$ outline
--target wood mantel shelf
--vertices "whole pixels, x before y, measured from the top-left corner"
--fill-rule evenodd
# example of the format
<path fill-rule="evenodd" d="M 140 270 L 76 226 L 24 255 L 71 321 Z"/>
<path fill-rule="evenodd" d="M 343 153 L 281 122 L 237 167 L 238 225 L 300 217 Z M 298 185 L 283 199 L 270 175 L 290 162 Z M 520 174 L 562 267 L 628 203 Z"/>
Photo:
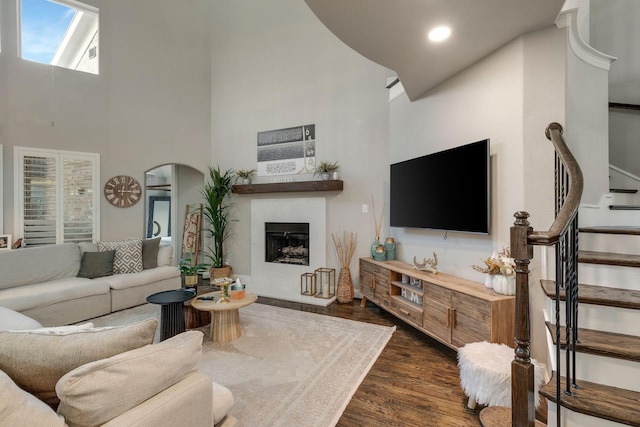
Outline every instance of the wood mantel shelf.
<path fill-rule="evenodd" d="M 234 185 L 232 188 L 232 192 L 238 194 L 252 194 L 265 193 L 288 192 L 324 191 L 343 191 L 343 180 L 317 180 L 315 181 L 286 182 L 278 183 L 270 183 L 239 185 Z"/>

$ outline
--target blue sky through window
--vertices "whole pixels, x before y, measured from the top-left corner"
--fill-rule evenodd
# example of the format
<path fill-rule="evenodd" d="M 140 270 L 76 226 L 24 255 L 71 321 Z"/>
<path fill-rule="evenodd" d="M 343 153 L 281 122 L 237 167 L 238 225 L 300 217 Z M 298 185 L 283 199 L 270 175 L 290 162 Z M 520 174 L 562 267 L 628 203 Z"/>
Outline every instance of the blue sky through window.
<path fill-rule="evenodd" d="M 22 30 L 21 35 L 21 44 L 22 58 L 33 61 L 48 64 L 50 63 L 75 13 L 75 9 L 70 8 L 47 0 L 22 0 L 21 9 L 22 14 L 21 21 Z"/>

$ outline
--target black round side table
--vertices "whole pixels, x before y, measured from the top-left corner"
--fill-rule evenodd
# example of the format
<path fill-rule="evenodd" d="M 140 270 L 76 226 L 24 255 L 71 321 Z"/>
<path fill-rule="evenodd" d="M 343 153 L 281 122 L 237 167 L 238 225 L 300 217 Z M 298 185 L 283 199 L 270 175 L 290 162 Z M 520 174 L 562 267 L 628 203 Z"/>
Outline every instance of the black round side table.
<path fill-rule="evenodd" d="M 195 290 L 185 289 L 175 289 L 152 294 L 146 298 L 147 302 L 161 305 L 161 331 L 160 342 L 185 331 L 185 324 L 183 303 L 193 298 L 196 294 Z"/>

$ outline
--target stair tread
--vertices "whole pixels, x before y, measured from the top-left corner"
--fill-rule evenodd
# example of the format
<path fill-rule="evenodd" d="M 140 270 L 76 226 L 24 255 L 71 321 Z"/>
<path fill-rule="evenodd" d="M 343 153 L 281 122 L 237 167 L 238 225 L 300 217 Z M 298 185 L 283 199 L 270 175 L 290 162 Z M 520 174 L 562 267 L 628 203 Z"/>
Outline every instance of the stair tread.
<path fill-rule="evenodd" d="M 633 361 L 640 361 L 640 337 L 636 336 L 582 328 L 578 328 L 578 337 L 579 341 L 576 345 L 576 351 L 583 353 L 591 354 Z M 566 347 L 566 328 L 561 325 L 560 332 L 560 339 L 562 348 Z M 555 325 L 548 321 L 545 322 L 553 340 L 556 345 Z"/>
<path fill-rule="evenodd" d="M 639 191 L 636 189 L 625 189 L 615 188 L 611 188 L 610 191 L 612 193 L 634 194 L 635 194 Z"/>
<path fill-rule="evenodd" d="M 640 267 L 640 255 L 626 254 L 606 252 L 588 251 L 579 250 L 578 255 L 578 262 L 587 263 L 635 267 Z"/>
<path fill-rule="evenodd" d="M 609 209 L 612 210 L 640 210 L 640 205 L 609 205 Z"/>
<path fill-rule="evenodd" d="M 580 303 L 606 306 L 633 309 L 640 309 L 640 291 L 615 288 L 593 285 L 583 284 L 579 284 L 578 299 Z M 541 280 L 541 286 L 547 297 L 555 299 L 556 295 L 555 288 L 555 281 L 549 280 Z M 565 294 L 563 289 L 560 293 L 560 300 L 565 300 Z"/>
<path fill-rule="evenodd" d="M 483 427 L 512 427 L 512 413 L 511 408 L 505 407 L 493 406 L 482 409 L 479 415 L 480 425 Z M 539 420 L 535 420 L 535 427 L 543 427 L 546 425 Z"/>
<path fill-rule="evenodd" d="M 636 226 L 593 226 L 591 227 L 583 227 L 579 228 L 579 231 L 585 233 L 591 233 L 612 234 L 635 235 L 640 235 L 640 227 Z"/>
<path fill-rule="evenodd" d="M 573 389 L 573 396 L 569 396 L 563 393 L 567 378 L 561 376 L 561 405 L 573 411 L 624 424 L 636 426 L 640 425 L 640 392 L 633 391 L 580 380 L 576 380 L 578 387 Z M 546 397 L 552 402 L 556 403 L 556 371 L 554 371 L 551 380 L 540 390 L 540 394 Z"/>

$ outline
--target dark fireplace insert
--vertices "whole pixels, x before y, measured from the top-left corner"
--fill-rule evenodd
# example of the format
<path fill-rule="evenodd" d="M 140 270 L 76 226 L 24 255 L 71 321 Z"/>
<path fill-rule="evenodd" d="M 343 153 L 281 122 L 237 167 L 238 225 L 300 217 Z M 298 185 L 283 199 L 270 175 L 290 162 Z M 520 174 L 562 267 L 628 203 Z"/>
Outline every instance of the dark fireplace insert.
<path fill-rule="evenodd" d="M 309 223 L 293 223 L 265 222 L 265 262 L 300 265 L 309 265 Z"/>

